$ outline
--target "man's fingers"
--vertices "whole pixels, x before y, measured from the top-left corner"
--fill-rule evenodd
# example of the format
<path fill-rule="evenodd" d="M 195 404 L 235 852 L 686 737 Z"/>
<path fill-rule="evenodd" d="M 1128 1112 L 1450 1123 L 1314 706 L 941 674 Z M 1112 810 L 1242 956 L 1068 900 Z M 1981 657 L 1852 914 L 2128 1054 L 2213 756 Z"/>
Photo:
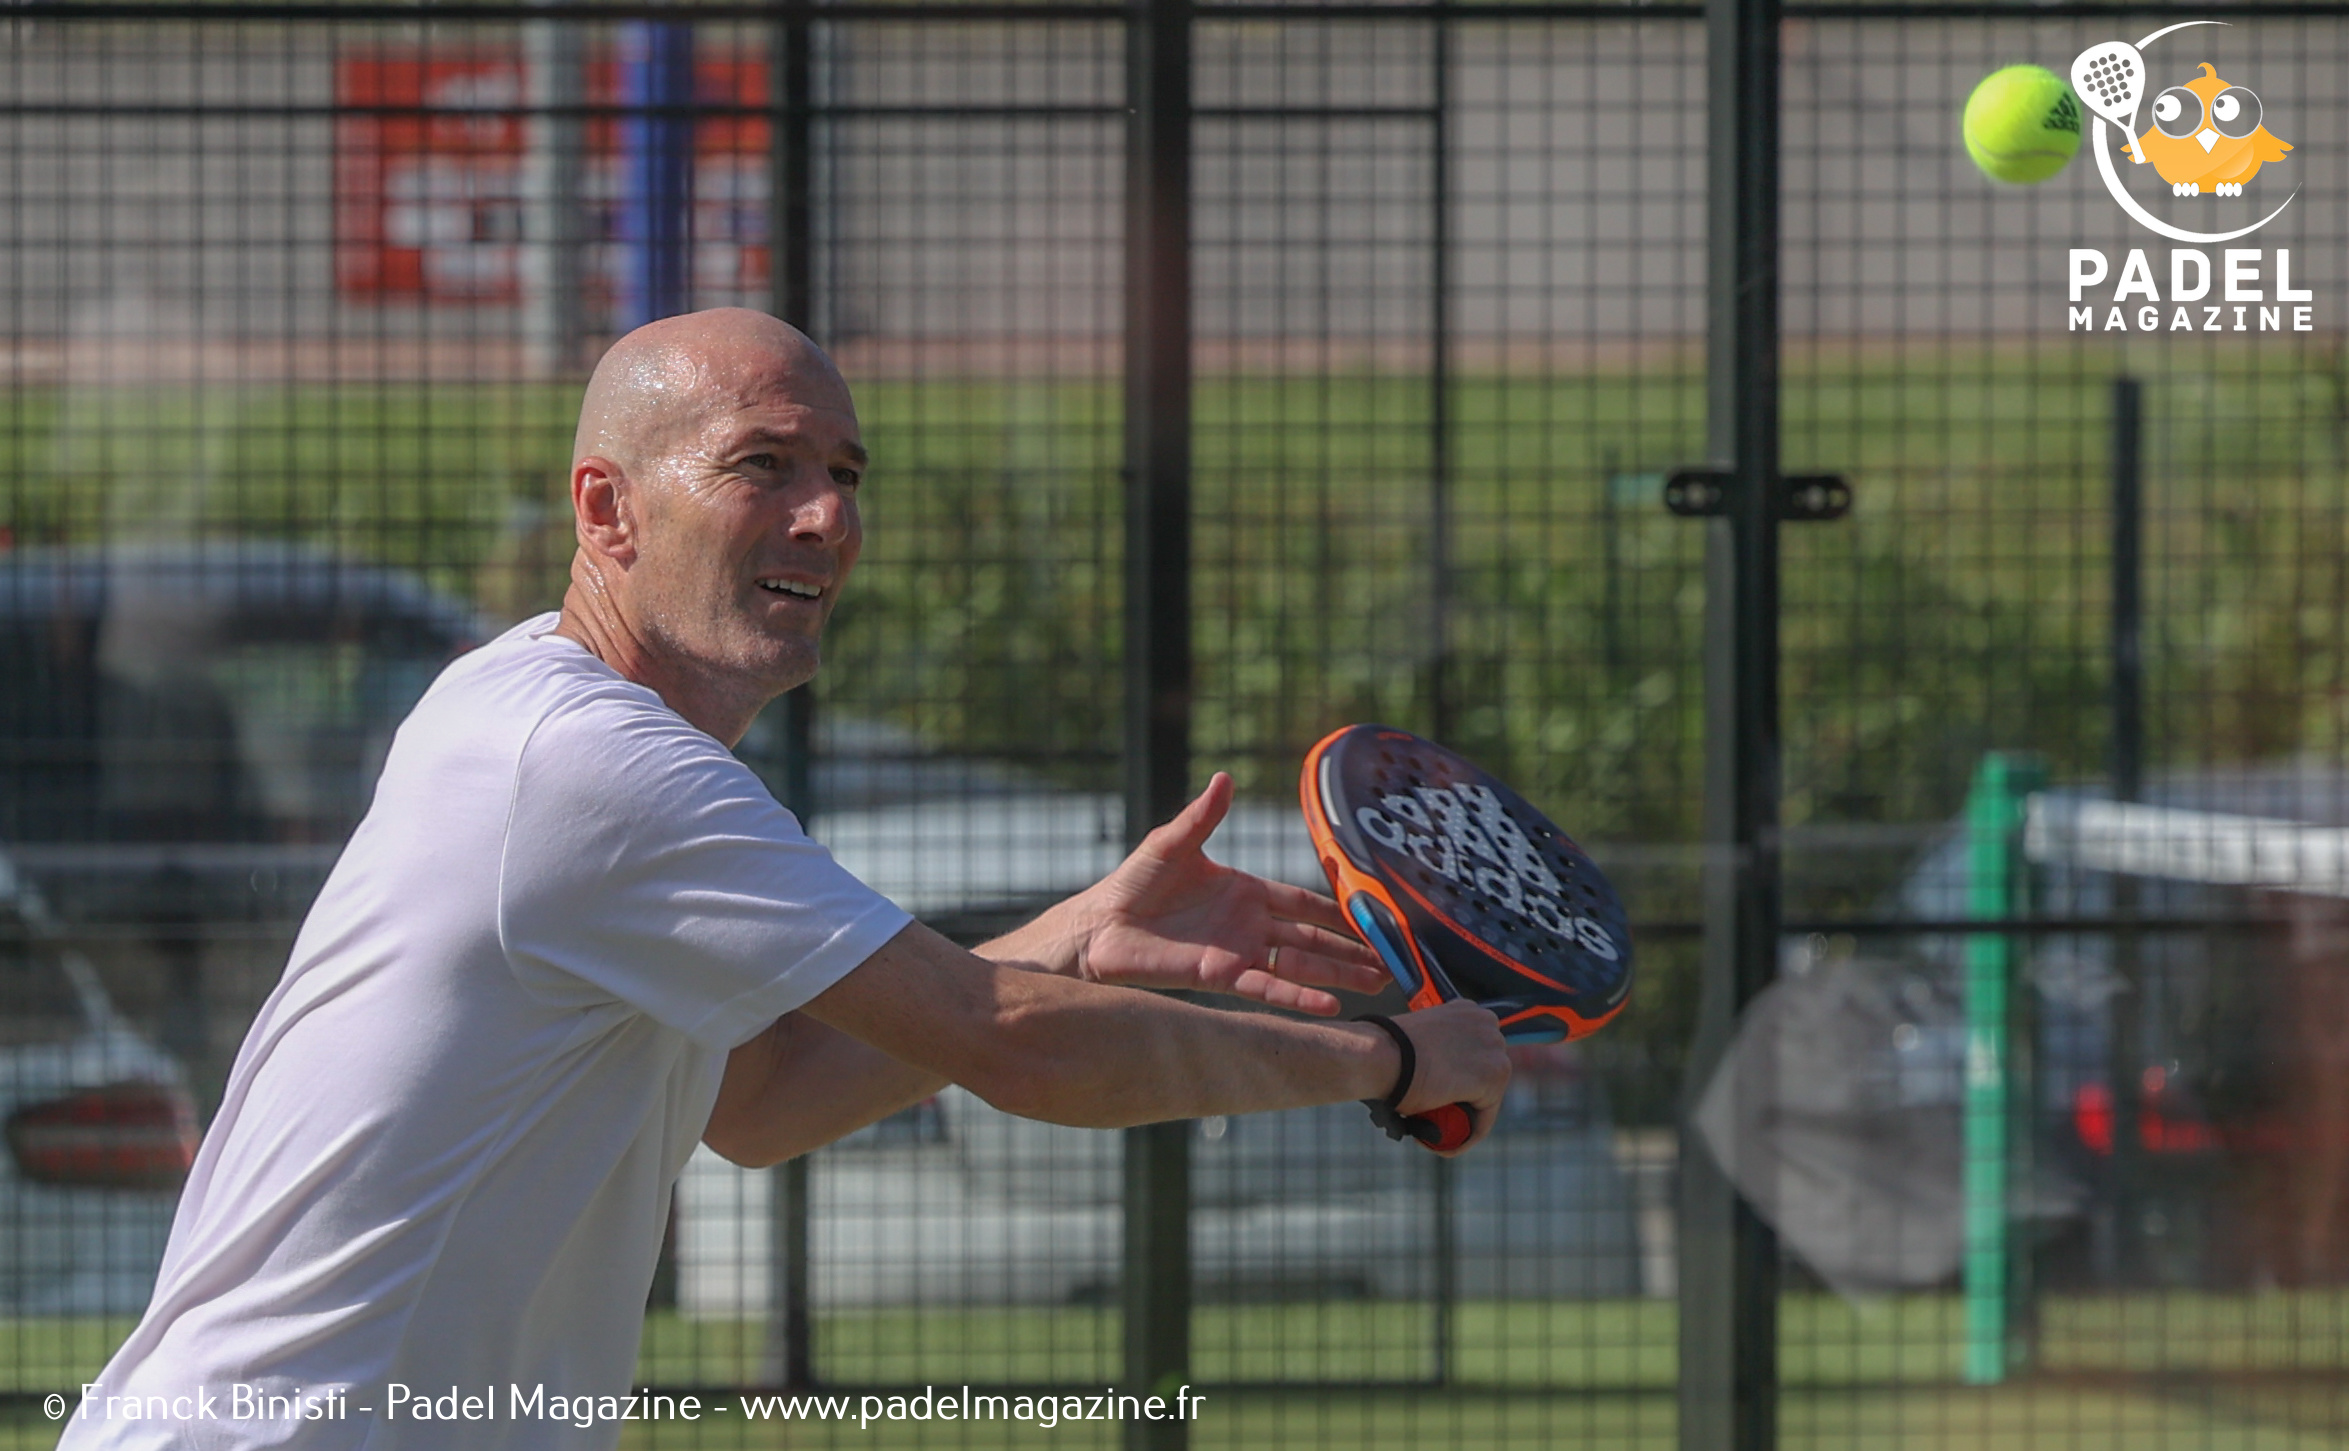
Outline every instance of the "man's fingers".
<path fill-rule="evenodd" d="M 1172 820 L 1149 834 L 1148 843 L 1158 856 L 1167 859 L 1201 849 L 1228 812 L 1235 788 L 1228 773 L 1217 772 L 1203 790 Z"/>
<path fill-rule="evenodd" d="M 1384 989 L 1390 978 L 1373 953 L 1369 965 L 1352 959 L 1351 954 L 1368 950 L 1328 933 L 1291 924 L 1275 924 L 1272 946 L 1278 954 L 1267 966 L 1248 966 L 1229 979 L 1224 989 L 1233 995 L 1316 1016 L 1331 1016 L 1341 1011 L 1343 1003 L 1323 987 L 1368 995 Z"/>
<path fill-rule="evenodd" d="M 1336 1015 L 1344 1005 L 1329 993 L 1285 979 L 1290 965 L 1285 950 L 1280 965 L 1283 976 L 1277 976 L 1261 969 L 1251 969 L 1242 973 L 1232 982 L 1230 990 L 1234 995 L 1288 1010 L 1326 1017 Z"/>
<path fill-rule="evenodd" d="M 1383 983 L 1387 969 L 1384 961 L 1375 950 L 1358 938 L 1351 935 L 1325 931 L 1317 928 L 1306 928 L 1314 937 L 1313 951 L 1326 958 L 1367 970 Z"/>
<path fill-rule="evenodd" d="M 1283 980 L 1336 988 L 1346 991 L 1367 994 L 1381 991 L 1389 982 L 1389 973 L 1376 953 L 1356 940 L 1316 928 L 1277 922 L 1270 934 L 1272 944 L 1278 948 L 1277 973 Z"/>
<path fill-rule="evenodd" d="M 1266 904 L 1275 916 L 1294 922 L 1304 923 L 1351 935 L 1352 929 L 1338 904 L 1326 895 L 1289 884 L 1265 880 Z"/>

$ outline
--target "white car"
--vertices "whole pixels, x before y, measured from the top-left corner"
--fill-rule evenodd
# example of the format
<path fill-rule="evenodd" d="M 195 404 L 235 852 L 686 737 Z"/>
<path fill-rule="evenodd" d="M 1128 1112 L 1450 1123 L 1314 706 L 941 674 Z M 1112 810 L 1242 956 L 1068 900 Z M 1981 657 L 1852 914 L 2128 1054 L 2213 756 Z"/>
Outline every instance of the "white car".
<path fill-rule="evenodd" d="M 0 1174 L 0 1316 L 135 1316 L 152 1294 L 178 1190 L 198 1142 L 195 1108 L 179 1064 L 130 1028 L 114 1010 L 89 962 L 58 943 L 40 898 L 0 856 Z"/>
<path fill-rule="evenodd" d="M 1523 1083 L 1488 1142 L 1453 1165 L 1448 1188 L 1439 1188 L 1434 1156 L 1383 1138 L 1356 1104 L 1195 1122 L 1193 1126 L 1193 1283 L 1201 1298 L 1252 1300 L 1421 1299 L 1436 1291 L 1438 1193 L 1450 1194 L 1455 1293 L 1467 1298 L 1542 1299 L 1647 1292 L 1634 1194 L 1603 1113 L 1560 1111 Z M 815 1157 L 810 1225 L 811 1301 L 820 1307 L 1101 1303 L 1115 1301 L 1121 1250 L 1121 1135 L 1015 1119 L 951 1088 L 918 1113 L 871 1127 Z M 678 1308 L 689 1317 L 755 1318 L 765 1313 L 772 1287 L 771 1173 L 741 1170 L 700 1149 L 678 1187 Z"/>

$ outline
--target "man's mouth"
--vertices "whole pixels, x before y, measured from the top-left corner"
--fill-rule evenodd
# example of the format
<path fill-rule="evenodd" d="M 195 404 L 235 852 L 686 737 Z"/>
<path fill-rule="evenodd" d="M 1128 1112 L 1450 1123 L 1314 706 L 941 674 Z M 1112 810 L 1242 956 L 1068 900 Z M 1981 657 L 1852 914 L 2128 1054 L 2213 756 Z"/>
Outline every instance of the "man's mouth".
<path fill-rule="evenodd" d="M 822 586 L 799 580 L 776 577 L 756 580 L 760 588 L 769 592 L 811 601 L 820 599 L 824 592 Z"/>

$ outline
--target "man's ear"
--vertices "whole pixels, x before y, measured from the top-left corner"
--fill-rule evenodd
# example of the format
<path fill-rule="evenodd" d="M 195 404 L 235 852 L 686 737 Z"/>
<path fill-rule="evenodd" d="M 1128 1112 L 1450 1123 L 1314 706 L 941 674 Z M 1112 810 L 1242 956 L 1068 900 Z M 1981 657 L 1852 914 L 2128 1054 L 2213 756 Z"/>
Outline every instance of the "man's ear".
<path fill-rule="evenodd" d="M 571 475 L 571 491 L 577 533 L 582 544 L 625 568 L 633 562 L 637 545 L 637 524 L 632 485 L 621 466 L 605 457 L 588 456 L 575 463 Z"/>

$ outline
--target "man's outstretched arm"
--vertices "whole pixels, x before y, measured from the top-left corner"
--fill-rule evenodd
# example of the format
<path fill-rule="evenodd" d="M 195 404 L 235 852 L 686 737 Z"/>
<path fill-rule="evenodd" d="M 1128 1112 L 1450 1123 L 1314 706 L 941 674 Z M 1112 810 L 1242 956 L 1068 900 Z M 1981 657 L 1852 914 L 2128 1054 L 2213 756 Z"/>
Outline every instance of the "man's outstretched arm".
<path fill-rule="evenodd" d="M 1386 1095 L 1400 1071 L 1395 1045 L 1375 1028 L 1206 1009 L 1162 996 L 986 961 L 915 923 L 803 1009 L 734 1052 L 705 1139 L 738 1164 L 764 1165 L 808 1151 L 955 1082 L 1008 1113 L 1075 1126 L 1107 1128 L 1175 1118 L 1265 1111 Z M 1480 1139 L 1498 1106 L 1510 1072 L 1495 1017 L 1463 1002 L 1400 1018 L 1414 1041 L 1419 1062 L 1406 1113 L 1460 1101 L 1474 1106 Z"/>
<path fill-rule="evenodd" d="M 718 1154 L 746 1167 L 764 1167 L 811 1151 L 934 1095 L 949 1083 L 945 1077 L 900 1061 L 802 1012 L 793 1012 L 732 1051 L 703 1141 Z"/>
<path fill-rule="evenodd" d="M 1374 954 L 1352 936 L 1335 903 L 1321 894 L 1236 871 L 1207 857 L 1205 845 L 1232 805 L 1231 778 L 1219 773 L 1181 814 L 1153 832 L 1109 877 L 1011 933 L 974 949 L 977 956 L 1011 967 L 1122 985 L 1218 992 L 1325 1017 L 1339 1011 L 1340 1001 L 1327 988 L 1370 994 L 1388 981 Z M 812 1150 L 931 1095 L 949 1081 L 942 1075 L 918 1069 L 798 1012 L 734 1051 L 705 1140 L 719 1153 L 744 1164 L 768 1164 Z"/>
<path fill-rule="evenodd" d="M 1071 1125 L 1106 1128 L 1177 1118 L 1249 1113 L 1384 1096 L 1400 1071 L 1396 1047 L 1373 1026 L 1302 1021 L 1265 1014 L 1215 1011 L 1163 996 L 1010 967 L 974 956 L 915 923 L 801 1011 L 912 1066 L 943 1076 L 1011 1114 Z M 1481 1009 L 1461 1003 L 1408 1016 L 1420 1063 L 1406 1113 L 1458 1100 L 1478 1109 L 1481 1134 L 1507 1085 L 1509 1069 L 1496 1019 Z"/>

